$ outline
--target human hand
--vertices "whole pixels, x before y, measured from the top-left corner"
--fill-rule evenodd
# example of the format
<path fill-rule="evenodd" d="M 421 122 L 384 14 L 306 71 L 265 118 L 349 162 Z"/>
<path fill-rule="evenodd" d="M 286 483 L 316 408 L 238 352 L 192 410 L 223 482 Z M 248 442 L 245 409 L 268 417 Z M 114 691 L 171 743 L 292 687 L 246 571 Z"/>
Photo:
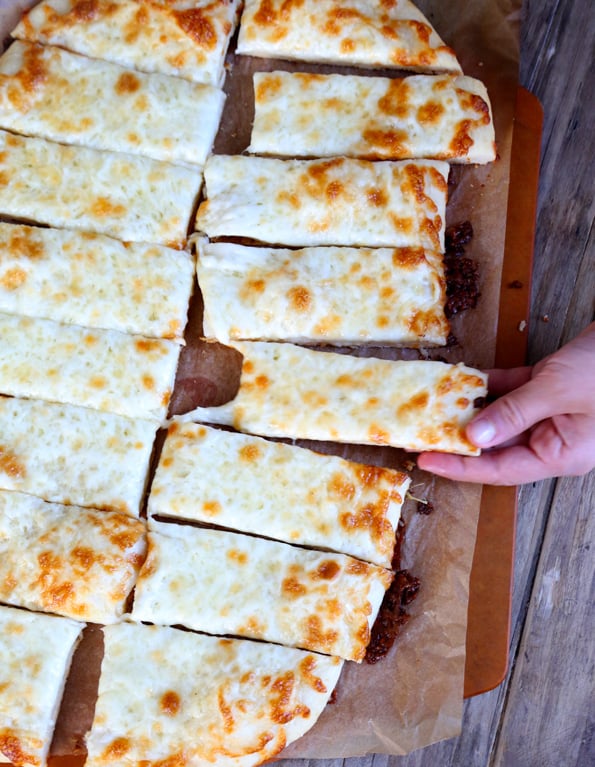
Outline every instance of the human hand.
<path fill-rule="evenodd" d="M 498 485 L 515 485 L 557 476 L 574 476 L 586 473 L 595 467 L 595 322 L 574 340 L 532 367 L 488 371 L 488 393 L 498 398 L 470 422 L 466 431 L 470 440 L 485 451 L 479 457 L 466 457 L 437 453 L 421 453 L 417 462 L 421 469 L 455 480 Z"/>

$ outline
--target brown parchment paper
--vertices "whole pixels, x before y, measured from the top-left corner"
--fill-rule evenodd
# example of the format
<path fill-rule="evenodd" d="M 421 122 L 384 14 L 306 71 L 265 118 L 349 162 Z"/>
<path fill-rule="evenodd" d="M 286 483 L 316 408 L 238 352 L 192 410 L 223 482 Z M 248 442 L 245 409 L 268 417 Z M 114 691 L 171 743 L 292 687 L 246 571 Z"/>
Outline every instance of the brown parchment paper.
<path fill-rule="evenodd" d="M 401 564 L 422 580 L 419 596 L 409 609 L 411 617 L 388 656 L 375 665 L 346 663 L 338 685 L 336 703 L 327 706 L 314 728 L 281 754 L 281 758 L 327 758 L 357 756 L 369 753 L 403 754 L 460 733 L 462 711 L 468 588 L 481 496 L 481 487 L 450 482 L 413 470 L 412 494 L 432 500 L 436 512 L 427 516 L 418 515 L 413 501 L 406 501 L 403 514 L 407 524 Z M 485 167 L 452 167 L 446 224 L 470 220 L 476 233 L 465 254 L 479 263 L 481 297 L 477 308 L 452 318 L 452 330 L 458 342 L 454 347 L 421 353 L 486 369 L 493 364 L 497 326 L 501 269 L 503 260 L 514 107 L 518 76 L 518 34 L 521 0 L 418 0 L 417 4 L 447 43 L 454 48 L 465 73 L 483 80 L 491 98 L 498 150 L 498 161 Z M 240 357 L 234 350 L 200 341 L 202 309 L 198 290 L 190 311 L 186 348 L 182 352 L 171 412 L 185 412 L 197 406 L 219 405 L 233 397 L 239 381 Z M 92 719 L 102 645 L 99 629 L 90 626 L 74 660 L 52 747 L 53 756 L 84 754 L 83 737 Z M 240 153 L 248 146 L 253 115 L 252 71 L 259 70 L 374 72 L 236 57 L 228 54 L 227 100 L 215 149 L 216 153 Z M 303 446 L 373 464 L 401 468 L 410 457 L 395 449 L 301 442 Z M 34 4 L 31 0 L 0 0 L 0 41 L 6 38 L 24 9 Z M 420 352 L 376 348 L 343 352 L 388 358 L 419 358 Z"/>

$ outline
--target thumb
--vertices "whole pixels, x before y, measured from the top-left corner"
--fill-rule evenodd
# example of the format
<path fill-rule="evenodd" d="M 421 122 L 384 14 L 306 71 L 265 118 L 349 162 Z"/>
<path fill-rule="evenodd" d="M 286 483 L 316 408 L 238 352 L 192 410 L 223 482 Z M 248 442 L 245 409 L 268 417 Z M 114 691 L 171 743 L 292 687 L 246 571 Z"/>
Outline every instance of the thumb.
<path fill-rule="evenodd" d="M 468 424 L 466 431 L 469 438 L 477 447 L 486 448 L 503 443 L 521 434 L 537 423 L 560 412 L 560 403 L 555 391 L 548 390 L 538 376 L 518 388 L 501 397 L 487 407 Z"/>

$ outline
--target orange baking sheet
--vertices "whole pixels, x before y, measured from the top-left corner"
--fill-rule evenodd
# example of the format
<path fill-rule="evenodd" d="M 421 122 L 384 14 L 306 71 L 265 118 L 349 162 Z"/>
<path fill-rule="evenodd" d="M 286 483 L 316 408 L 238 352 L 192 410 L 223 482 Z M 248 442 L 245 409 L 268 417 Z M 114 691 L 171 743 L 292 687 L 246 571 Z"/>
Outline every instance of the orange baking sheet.
<path fill-rule="evenodd" d="M 468 615 L 464 693 L 466 698 L 488 691 L 501 683 L 507 672 L 508 660 L 517 496 L 517 488 L 486 486 L 483 491 L 471 576 Z M 495 364 L 499 367 L 515 367 L 525 364 L 527 346 L 528 324 L 541 138 L 543 115 L 539 101 L 525 89 L 518 88 L 512 149 L 510 187 L 507 216 L 507 228 L 501 288 Z"/>

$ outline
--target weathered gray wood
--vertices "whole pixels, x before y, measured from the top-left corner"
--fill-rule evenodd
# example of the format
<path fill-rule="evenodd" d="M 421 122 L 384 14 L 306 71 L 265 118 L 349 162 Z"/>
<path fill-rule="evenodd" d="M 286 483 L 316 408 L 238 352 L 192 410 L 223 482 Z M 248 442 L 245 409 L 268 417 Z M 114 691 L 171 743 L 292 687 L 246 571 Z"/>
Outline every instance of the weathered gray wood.
<path fill-rule="evenodd" d="M 494 764 L 509 767 L 569 765 L 590 765 L 595 757 L 593 690 L 595 667 L 595 615 L 593 611 L 595 592 L 595 565 L 591 548 L 595 540 L 595 518 L 592 512 L 595 493 L 595 473 L 581 479 L 563 479 L 558 482 L 526 624 L 514 671 Z"/>

